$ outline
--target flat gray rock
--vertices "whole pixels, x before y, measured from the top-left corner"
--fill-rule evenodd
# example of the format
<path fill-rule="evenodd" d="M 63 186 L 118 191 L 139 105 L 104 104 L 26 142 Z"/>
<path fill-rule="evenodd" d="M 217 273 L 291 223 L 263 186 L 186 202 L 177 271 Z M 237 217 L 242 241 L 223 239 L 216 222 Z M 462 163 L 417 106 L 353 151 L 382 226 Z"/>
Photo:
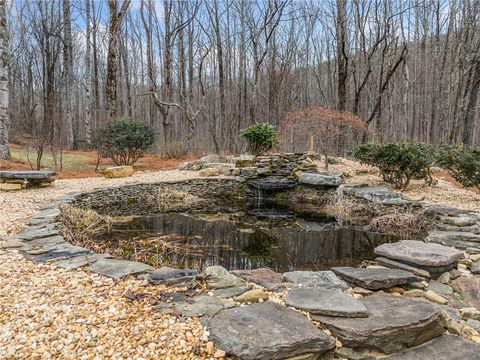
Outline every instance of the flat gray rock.
<path fill-rule="evenodd" d="M 59 244 L 53 245 L 51 248 L 38 249 L 34 249 L 23 252 L 23 255 L 27 258 L 37 263 L 43 263 L 50 262 L 55 260 L 68 259 L 78 256 L 82 255 L 91 254 L 91 251 L 82 247 L 72 245 L 68 243 L 63 243 Z"/>
<path fill-rule="evenodd" d="M 207 287 L 211 289 L 217 289 L 222 288 L 235 287 L 243 285 L 244 281 L 238 277 L 234 275 L 229 273 L 226 269 L 220 266 L 210 266 L 204 272 L 206 277 Z"/>
<path fill-rule="evenodd" d="M 258 268 L 260 269 L 246 270 L 235 270 L 231 271 L 231 273 L 247 281 L 255 283 L 261 286 L 271 290 L 276 290 L 280 288 L 284 287 L 283 279 L 283 275 L 279 273 L 275 272 L 269 268 Z"/>
<path fill-rule="evenodd" d="M 334 187 L 339 186 L 343 182 L 341 173 L 328 172 L 312 173 L 306 172 L 302 172 L 298 178 L 298 182 L 301 184 L 315 186 L 330 187 Z"/>
<path fill-rule="evenodd" d="M 158 269 L 147 275 L 148 280 L 154 283 L 170 283 L 172 284 L 178 281 L 183 282 L 186 280 L 191 281 L 198 273 L 198 271 L 194 269 L 176 269 L 168 267 L 162 267 Z"/>
<path fill-rule="evenodd" d="M 428 266 L 446 266 L 456 262 L 459 259 L 463 257 L 463 252 L 456 249 L 438 244 L 426 243 L 422 241 L 410 240 L 402 240 L 398 242 L 387 244 L 383 244 L 375 248 L 374 253 L 389 258 L 417 265 Z"/>
<path fill-rule="evenodd" d="M 287 272 L 283 274 L 285 281 L 306 287 L 319 287 L 328 289 L 333 290 L 338 290 L 340 291 L 348 289 L 350 287 L 344 281 L 340 279 L 331 271 L 293 271 L 291 272 Z"/>
<path fill-rule="evenodd" d="M 403 270 L 408 271 L 418 276 L 420 276 L 426 278 L 430 278 L 430 274 L 428 271 L 397 261 L 383 257 L 379 257 L 374 260 L 381 265 L 391 268 L 395 269 L 399 269 Z"/>
<path fill-rule="evenodd" d="M 143 263 L 131 261 L 124 260 L 108 259 L 102 259 L 87 267 L 86 269 L 93 272 L 109 277 L 119 279 L 129 275 L 132 275 L 146 272 L 153 271 L 153 267 Z"/>
<path fill-rule="evenodd" d="M 321 288 L 297 288 L 289 291 L 285 299 L 285 305 L 310 312 L 312 314 L 317 314 L 330 316 L 347 317 L 368 317 L 367 308 L 359 301 L 350 296 L 344 294 L 338 291 Z"/>
<path fill-rule="evenodd" d="M 344 346 L 355 348 L 373 348 L 389 354 L 401 351 L 408 347 L 416 346 L 443 334 L 443 320 L 435 305 L 423 299 L 397 296 L 385 296 L 379 295 L 366 297 L 360 301 L 365 305 L 369 314 L 368 318 L 344 318 L 312 315 L 313 319 L 319 321 L 337 336 Z"/>
<path fill-rule="evenodd" d="M 392 287 L 398 285 L 402 285 L 423 280 L 424 279 L 404 270 L 381 268 L 368 269 L 348 267 L 335 267 L 331 269 L 335 274 L 343 279 L 348 283 L 357 285 L 370 290 L 377 290 Z"/>
<path fill-rule="evenodd" d="M 473 249 L 480 252 L 480 242 L 468 241 L 452 238 L 445 236 L 428 236 L 425 240 L 426 242 L 440 244 L 445 246 L 452 247 L 462 250 L 469 249 Z"/>
<path fill-rule="evenodd" d="M 476 360 L 480 359 L 480 345 L 462 338 L 455 336 L 441 336 L 420 346 L 409 349 L 399 354 L 387 357 L 388 360 L 468 360 Z"/>
<path fill-rule="evenodd" d="M 262 303 L 222 310 L 209 321 L 209 328 L 213 341 L 217 347 L 241 359 L 256 360 L 262 360 L 266 359 L 275 360 L 305 356 L 312 354 L 318 358 L 323 354 L 335 348 L 335 342 L 311 323 L 308 319 L 299 313 L 282 305 L 268 301 Z"/>
<path fill-rule="evenodd" d="M 225 307 L 221 299 L 214 296 L 203 295 L 194 298 L 192 303 L 175 304 L 175 309 L 184 316 L 189 317 L 207 316 L 212 317 Z"/>
<path fill-rule="evenodd" d="M 26 170 L 28 171 L 22 170 L 18 170 L 20 171 L 0 171 L 0 179 L 47 179 L 57 174 L 53 171 L 38 171 L 32 170 L 34 171 Z"/>
<path fill-rule="evenodd" d="M 398 192 L 394 192 L 386 187 L 382 186 L 369 186 L 365 184 L 361 183 L 358 184 L 353 183 L 349 184 L 345 184 L 339 187 L 338 190 L 340 194 L 346 194 L 369 201 L 375 203 L 386 205 L 405 205 L 410 203 L 408 200 L 404 199 L 402 194 Z"/>
<path fill-rule="evenodd" d="M 249 286 L 241 286 L 239 287 L 232 287 L 220 289 L 218 289 L 214 291 L 214 295 L 221 298 L 232 298 L 242 294 L 246 292 L 252 288 Z"/>
<path fill-rule="evenodd" d="M 431 280 L 426 290 L 430 290 L 442 296 L 447 297 L 453 295 L 453 290 L 451 286 L 444 284 L 434 280 Z"/>
<path fill-rule="evenodd" d="M 41 238 L 54 236 L 59 234 L 55 227 L 57 225 L 53 224 L 47 224 L 49 225 L 39 226 L 32 226 L 28 227 L 24 230 L 15 236 L 26 241 L 37 239 Z"/>
<path fill-rule="evenodd" d="M 77 256 L 72 258 L 59 260 L 54 262 L 54 266 L 55 265 L 61 268 L 68 269 L 76 269 L 87 266 L 101 259 L 108 258 L 108 255 L 98 254 L 91 254 L 89 255 L 83 255 Z"/>
<path fill-rule="evenodd" d="M 473 274 L 480 274 L 480 260 L 475 261 L 471 266 L 470 269 Z"/>
<path fill-rule="evenodd" d="M 28 241 L 28 245 L 34 248 L 40 247 L 44 248 L 47 247 L 51 247 L 57 245 L 66 243 L 65 239 L 62 236 L 58 235 L 53 235 L 55 236 L 46 237 Z"/>
<path fill-rule="evenodd" d="M 463 296 L 463 299 L 467 304 L 480 310 L 480 277 L 476 276 L 467 277 L 461 276 L 452 281 L 452 285 L 453 289 Z"/>

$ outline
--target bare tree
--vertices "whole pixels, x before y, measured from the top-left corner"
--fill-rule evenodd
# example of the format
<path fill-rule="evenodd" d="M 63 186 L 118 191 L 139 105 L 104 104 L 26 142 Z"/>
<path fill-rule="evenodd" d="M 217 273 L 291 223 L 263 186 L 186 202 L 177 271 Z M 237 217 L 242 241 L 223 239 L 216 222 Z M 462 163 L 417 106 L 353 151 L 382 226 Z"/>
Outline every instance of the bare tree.
<path fill-rule="evenodd" d="M 9 158 L 8 136 L 9 102 L 8 73 L 8 57 L 9 53 L 8 40 L 8 31 L 6 15 L 6 0 L 0 0 L 0 160 L 4 160 Z"/>

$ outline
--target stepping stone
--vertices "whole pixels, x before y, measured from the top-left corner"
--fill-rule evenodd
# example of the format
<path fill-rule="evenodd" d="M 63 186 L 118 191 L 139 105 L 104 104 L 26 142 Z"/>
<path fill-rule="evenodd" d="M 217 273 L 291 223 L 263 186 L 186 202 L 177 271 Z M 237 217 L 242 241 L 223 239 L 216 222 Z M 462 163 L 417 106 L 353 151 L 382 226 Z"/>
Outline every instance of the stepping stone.
<path fill-rule="evenodd" d="M 444 237 L 437 237 L 433 236 L 431 237 L 429 236 L 424 240 L 430 243 L 435 243 L 450 247 L 451 247 L 462 250 L 468 250 L 466 249 L 474 250 L 479 253 L 480 249 L 480 242 L 476 242 L 460 240 L 452 238 Z"/>
<path fill-rule="evenodd" d="M 331 269 L 335 274 L 342 278 L 349 283 L 357 285 L 370 290 L 376 290 L 389 288 L 398 285 L 402 285 L 424 280 L 424 279 L 404 270 L 381 268 L 371 268 L 367 269 L 348 267 L 335 267 Z"/>
<path fill-rule="evenodd" d="M 100 254 L 94 254 L 90 255 L 82 255 L 74 257 L 69 259 L 56 261 L 53 263 L 58 267 L 66 269 L 77 269 L 91 264 L 101 259 L 108 258 L 108 255 Z"/>
<path fill-rule="evenodd" d="M 37 263 L 43 263 L 50 262 L 56 260 L 67 259 L 82 255 L 91 254 L 91 251 L 82 247 L 72 245 L 68 243 L 53 245 L 52 248 L 39 249 L 22 252 L 25 257 Z"/>
<path fill-rule="evenodd" d="M 430 290 L 442 296 L 446 297 L 450 297 L 453 293 L 453 289 L 449 285 L 443 284 L 437 281 L 433 280 L 431 280 L 428 285 L 427 290 Z"/>
<path fill-rule="evenodd" d="M 291 272 L 287 272 L 283 274 L 285 281 L 306 287 L 319 287 L 328 289 L 341 291 L 349 288 L 349 285 L 342 280 L 337 277 L 332 271 L 293 271 Z"/>
<path fill-rule="evenodd" d="M 330 187 L 334 187 L 338 186 L 343 183 L 342 177 L 340 173 L 328 172 L 312 173 L 306 172 L 302 172 L 298 178 L 298 182 L 301 184 L 315 186 Z"/>
<path fill-rule="evenodd" d="M 397 243 L 383 244 L 375 248 L 375 254 L 383 256 L 387 258 L 396 260 L 410 264 L 422 266 L 435 267 L 447 266 L 453 264 L 458 260 L 463 257 L 463 252 L 453 248 L 444 246 L 438 244 L 426 243 L 422 241 L 410 240 L 402 240 Z"/>
<path fill-rule="evenodd" d="M 209 330 L 216 346 L 222 350 L 241 359 L 258 360 L 270 359 L 275 360 L 297 357 L 303 359 L 310 355 L 314 358 L 318 358 L 323 354 L 336 348 L 334 340 L 318 329 L 305 317 L 298 312 L 276 303 L 268 301 L 262 303 L 222 310 L 209 321 Z"/>
<path fill-rule="evenodd" d="M 428 271 L 421 269 L 417 268 L 413 266 L 383 257 L 379 257 L 374 260 L 377 262 L 381 265 L 391 268 L 395 269 L 399 269 L 403 270 L 408 271 L 418 276 L 420 276 L 426 278 L 430 278 L 430 274 Z"/>
<path fill-rule="evenodd" d="M 289 291 L 285 299 L 286 305 L 310 312 L 312 314 L 317 314 L 330 316 L 347 317 L 368 317 L 367 308 L 359 301 L 350 296 L 344 294 L 340 292 L 332 290 L 320 288 L 297 288 Z"/>
<path fill-rule="evenodd" d="M 435 360 L 468 360 L 480 359 L 480 345 L 457 336 L 441 336 L 420 346 L 409 349 L 399 354 L 387 357 L 388 360 L 426 360 L 430 359 Z"/>
<path fill-rule="evenodd" d="M 210 289 L 215 289 L 232 287 L 236 287 L 244 285 L 244 281 L 238 277 L 234 275 L 229 273 L 226 269 L 220 266 L 211 266 L 206 269 L 204 273 L 205 273 L 207 286 Z"/>
<path fill-rule="evenodd" d="M 41 238 L 54 236 L 59 234 L 57 230 L 55 228 L 55 224 L 47 224 L 49 225 L 41 226 L 32 226 L 27 228 L 18 234 L 16 236 L 21 239 L 28 241 Z"/>
<path fill-rule="evenodd" d="M 86 269 L 95 273 L 109 277 L 119 279 L 129 275 L 132 275 L 152 271 L 153 267 L 143 263 L 131 261 L 124 260 L 108 259 L 102 259 L 87 267 Z"/>
<path fill-rule="evenodd" d="M 252 288 L 249 286 L 242 286 L 240 287 L 232 287 L 228 288 L 218 289 L 214 291 L 214 296 L 216 296 L 222 298 L 232 298 L 242 294 L 246 292 Z"/>
<path fill-rule="evenodd" d="M 428 236 L 426 241 L 433 242 L 441 242 L 442 239 L 453 240 L 473 242 L 480 242 L 480 234 L 470 233 L 472 232 L 454 231 L 431 231 Z"/>
<path fill-rule="evenodd" d="M 443 334 L 443 320 L 435 305 L 423 299 L 398 296 L 369 296 L 361 300 L 367 309 L 369 316 L 365 318 L 339 318 L 315 315 L 311 318 L 320 322 L 337 336 L 344 346 L 355 348 L 373 348 L 384 352 L 388 354 L 400 351 L 408 347 L 416 346 Z"/>
<path fill-rule="evenodd" d="M 198 274 L 198 271 L 193 269 L 176 269 L 168 267 L 162 267 L 156 270 L 144 277 L 154 284 L 160 284 L 175 285 L 188 283 L 193 281 L 195 276 Z"/>
<path fill-rule="evenodd" d="M 480 277 L 475 276 L 469 277 L 462 276 L 452 281 L 452 285 L 453 289 L 463 296 L 463 299 L 467 304 L 480 310 Z"/>
<path fill-rule="evenodd" d="M 271 290 L 276 290 L 285 286 L 283 282 L 283 275 L 279 273 L 275 272 L 269 268 L 258 268 L 260 269 L 246 270 L 237 270 L 231 271 L 231 273 L 249 282 L 252 282 Z"/>
<path fill-rule="evenodd" d="M 225 308 L 224 304 L 221 299 L 214 296 L 202 295 L 193 298 L 193 303 L 187 303 L 187 302 L 175 304 L 175 310 L 183 315 L 181 316 L 189 317 L 193 317 L 206 316 L 211 317 L 213 316 Z"/>
<path fill-rule="evenodd" d="M 28 245 L 29 245 L 34 248 L 39 247 L 45 248 L 48 247 L 55 247 L 56 245 L 63 244 L 67 243 L 63 237 L 59 235 L 55 235 L 55 236 L 46 237 L 28 241 Z"/>

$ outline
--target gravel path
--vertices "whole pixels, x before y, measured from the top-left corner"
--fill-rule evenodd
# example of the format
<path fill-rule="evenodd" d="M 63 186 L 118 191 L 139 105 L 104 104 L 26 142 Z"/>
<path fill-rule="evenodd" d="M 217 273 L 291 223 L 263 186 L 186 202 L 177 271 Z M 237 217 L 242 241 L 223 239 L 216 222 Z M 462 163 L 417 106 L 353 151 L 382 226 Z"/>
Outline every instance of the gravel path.
<path fill-rule="evenodd" d="M 47 265 L 40 267 L 25 259 L 15 251 L 0 251 L 0 359 L 191 359 L 203 359 L 214 358 L 215 350 L 212 343 L 208 341 L 206 330 L 197 319 L 181 319 L 159 313 L 151 304 L 151 298 L 165 289 L 158 286 L 149 286 L 143 280 L 129 279 L 120 282 L 81 270 L 68 271 Z M 147 173 L 137 173 L 130 178 L 116 179 L 97 178 L 57 180 L 54 187 L 17 192 L 0 192 L 0 236 L 19 231 L 22 227 L 23 220 L 38 210 L 42 205 L 73 191 L 85 191 L 100 187 L 106 187 L 135 182 L 154 182 L 164 180 L 178 180 L 196 177 L 196 173 L 173 170 Z M 144 300 L 130 300 L 125 294 L 148 294 Z"/>

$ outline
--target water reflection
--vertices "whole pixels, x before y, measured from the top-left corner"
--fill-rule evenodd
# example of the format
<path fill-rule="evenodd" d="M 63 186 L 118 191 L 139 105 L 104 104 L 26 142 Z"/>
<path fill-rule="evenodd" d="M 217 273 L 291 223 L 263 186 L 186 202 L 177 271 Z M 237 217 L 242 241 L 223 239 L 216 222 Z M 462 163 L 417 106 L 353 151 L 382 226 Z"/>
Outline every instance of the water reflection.
<path fill-rule="evenodd" d="M 172 265 L 181 267 L 221 265 L 228 269 L 249 269 L 267 266 L 279 272 L 294 270 L 321 270 L 336 266 L 355 266 L 364 260 L 374 258 L 373 249 L 379 244 L 398 240 L 398 238 L 388 235 L 365 231 L 360 228 L 342 226 L 331 219 L 311 219 L 299 218 L 282 209 L 272 208 L 256 208 L 243 213 L 227 214 L 200 214 L 170 213 L 136 217 L 132 221 L 115 224 L 115 231 L 133 237 L 169 234 L 170 241 L 181 243 L 184 250 L 181 254 L 173 254 L 169 260 Z M 200 257 L 197 249 L 202 249 Z"/>

